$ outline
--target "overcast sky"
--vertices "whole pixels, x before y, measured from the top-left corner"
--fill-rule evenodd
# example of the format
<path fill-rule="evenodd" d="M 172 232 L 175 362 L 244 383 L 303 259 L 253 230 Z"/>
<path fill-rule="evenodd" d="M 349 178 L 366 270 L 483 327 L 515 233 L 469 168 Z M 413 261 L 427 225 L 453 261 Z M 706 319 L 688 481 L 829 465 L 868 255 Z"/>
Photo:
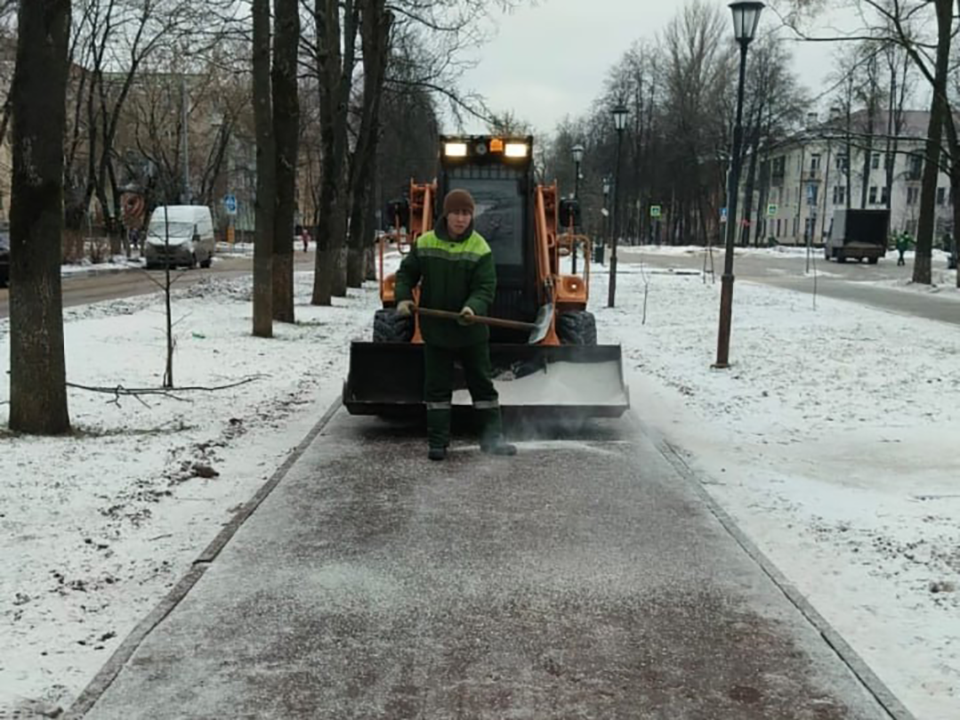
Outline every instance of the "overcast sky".
<path fill-rule="evenodd" d="M 519 118 L 532 122 L 538 133 L 551 132 L 565 115 L 576 116 L 586 111 L 600 92 L 609 70 L 636 39 L 656 37 L 683 5 L 682 0 L 540 0 L 536 7 L 523 7 L 501 18 L 496 36 L 482 50 L 480 64 L 465 76 L 463 86 L 485 95 L 495 112 L 513 111 Z M 816 93 L 832 66 L 832 44 L 791 43 L 794 56 L 794 70 L 803 84 Z M 772 12 L 765 9 L 758 32 L 769 31 L 780 23 Z M 466 129 L 471 132 L 484 133 L 483 123 L 473 122 Z M 708 0 L 717 3 L 729 16 L 728 0 Z"/>

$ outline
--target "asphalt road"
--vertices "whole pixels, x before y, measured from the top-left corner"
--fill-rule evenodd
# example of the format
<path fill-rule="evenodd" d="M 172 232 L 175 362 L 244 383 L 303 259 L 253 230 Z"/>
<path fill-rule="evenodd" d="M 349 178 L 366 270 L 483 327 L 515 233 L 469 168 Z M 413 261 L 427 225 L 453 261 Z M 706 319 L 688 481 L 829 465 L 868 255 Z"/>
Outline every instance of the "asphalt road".
<path fill-rule="evenodd" d="M 598 425 L 575 437 L 523 438 L 517 458 L 486 458 L 473 446 L 456 444 L 447 463 L 429 463 L 419 430 L 346 415 L 342 409 L 215 559 L 190 591 L 140 644 L 92 708 L 87 720 L 150 718 L 358 718 L 642 718 L 667 720 L 860 719 L 888 717 L 846 665 L 714 515 L 692 480 L 680 474 L 631 418 Z"/>
<path fill-rule="evenodd" d="M 147 271 L 138 269 L 126 270 L 99 270 L 92 274 L 69 274 L 62 278 L 62 296 L 65 307 L 160 292 L 156 282 L 163 282 L 164 271 Z M 186 271 L 177 269 L 175 289 L 187 287 L 211 275 L 222 277 L 236 277 L 252 273 L 252 257 L 221 257 L 208 269 L 199 268 Z M 0 319 L 9 316 L 9 289 L 0 289 Z M 315 257 L 313 253 L 294 252 L 297 266 L 312 265 Z"/>
<path fill-rule="evenodd" d="M 810 275 L 805 275 L 806 261 L 804 257 L 749 254 L 735 255 L 734 274 L 738 281 L 757 282 L 776 287 L 821 295 L 869 305 L 892 312 L 922 317 L 960 325 L 960 304 L 946 295 L 909 291 L 874 285 L 873 283 L 896 280 L 907 281 L 912 277 L 912 265 L 897 267 L 894 252 L 875 265 L 854 262 L 840 263 L 825 260 L 820 252 L 814 255 Z M 701 252 L 696 255 L 659 255 L 629 246 L 618 253 L 621 264 L 642 262 L 651 267 L 703 270 L 705 253 Z M 719 250 L 714 253 L 713 270 L 719 280 L 723 270 L 723 252 Z M 946 262 L 934 261 L 934 276 L 946 276 Z"/>

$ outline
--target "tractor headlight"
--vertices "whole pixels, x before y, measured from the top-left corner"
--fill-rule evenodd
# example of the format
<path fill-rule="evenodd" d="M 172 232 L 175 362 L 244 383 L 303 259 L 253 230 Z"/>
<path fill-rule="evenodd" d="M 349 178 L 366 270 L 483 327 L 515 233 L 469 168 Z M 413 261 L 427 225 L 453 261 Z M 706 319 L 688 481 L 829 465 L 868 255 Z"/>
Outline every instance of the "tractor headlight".
<path fill-rule="evenodd" d="M 458 142 L 449 142 L 445 144 L 444 151 L 444 155 L 448 157 L 466 157 L 468 152 L 468 148 L 466 143 Z"/>
<path fill-rule="evenodd" d="M 529 150 L 529 146 L 525 143 L 506 143 L 505 150 L 505 156 L 515 158 L 524 158 L 528 156 Z"/>

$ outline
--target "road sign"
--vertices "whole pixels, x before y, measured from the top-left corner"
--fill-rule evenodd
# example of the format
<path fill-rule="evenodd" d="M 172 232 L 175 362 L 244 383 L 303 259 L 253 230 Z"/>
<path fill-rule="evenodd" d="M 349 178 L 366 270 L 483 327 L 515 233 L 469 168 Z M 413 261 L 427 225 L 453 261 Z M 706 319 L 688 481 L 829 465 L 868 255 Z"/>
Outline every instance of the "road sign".
<path fill-rule="evenodd" d="M 228 215 L 234 215 L 237 213 L 238 205 L 237 201 L 236 196 L 232 194 L 229 194 L 224 197 L 223 203 L 225 208 Z"/>
<path fill-rule="evenodd" d="M 653 218 L 660 218 L 662 214 L 662 209 L 660 205 L 650 205 L 650 216 Z"/>
<path fill-rule="evenodd" d="M 724 224 L 727 220 L 727 209 L 728 208 L 725 207 L 721 208 L 720 217 L 720 222 Z"/>
<path fill-rule="evenodd" d="M 778 204 L 768 204 L 767 209 L 767 215 L 771 217 L 775 216 L 778 211 Z"/>

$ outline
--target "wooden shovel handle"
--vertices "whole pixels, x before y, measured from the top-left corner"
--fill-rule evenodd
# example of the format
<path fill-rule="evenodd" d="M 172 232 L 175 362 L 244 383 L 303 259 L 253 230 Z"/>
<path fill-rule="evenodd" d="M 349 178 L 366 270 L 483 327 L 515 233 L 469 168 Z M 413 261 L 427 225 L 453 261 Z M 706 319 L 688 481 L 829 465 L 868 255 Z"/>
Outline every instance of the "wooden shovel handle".
<path fill-rule="evenodd" d="M 536 328 L 536 324 L 477 315 L 470 316 L 469 321 L 485 325 L 523 331 L 531 331 Z M 442 319 L 455 320 L 461 320 L 461 316 L 459 313 L 434 309 L 418 307 L 417 311 L 420 315 Z"/>

